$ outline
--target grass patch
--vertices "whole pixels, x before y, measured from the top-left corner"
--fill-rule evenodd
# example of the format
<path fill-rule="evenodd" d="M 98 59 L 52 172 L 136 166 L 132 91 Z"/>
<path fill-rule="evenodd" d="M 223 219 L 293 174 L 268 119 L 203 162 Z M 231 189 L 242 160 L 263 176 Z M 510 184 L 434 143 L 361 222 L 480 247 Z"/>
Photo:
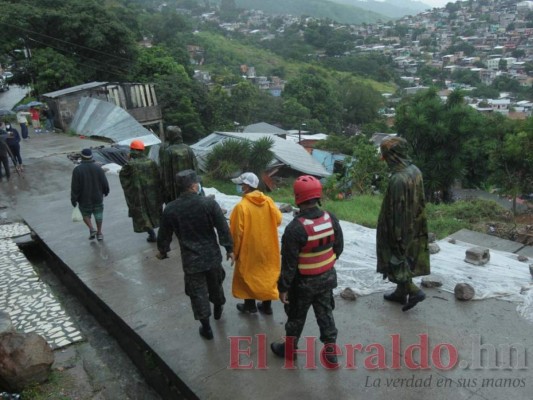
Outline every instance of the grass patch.
<path fill-rule="evenodd" d="M 509 222 L 512 216 L 510 212 L 493 201 L 478 199 L 468 199 L 449 204 L 441 204 L 437 205 L 428 203 L 426 209 L 428 220 L 429 231 L 435 233 L 438 239 L 446 237 L 462 229 L 468 229 L 485 233 L 483 222 Z M 341 220 L 358 224 L 370 228 L 376 228 L 382 201 L 382 196 L 376 195 L 362 195 L 343 200 L 333 200 L 325 199 L 322 203 L 324 209 L 333 213 Z M 284 181 L 277 189 L 266 194 L 279 203 L 287 203 L 294 206 L 294 201 L 292 189 L 292 181 Z M 235 186 L 231 181 L 221 181 L 204 177 L 204 186 L 213 187 L 226 194 L 237 194 Z"/>
<path fill-rule="evenodd" d="M 73 385 L 72 378 L 66 374 L 59 371 L 52 371 L 48 380 L 44 384 L 32 386 L 22 391 L 21 396 L 22 400 L 71 400 L 72 398 L 68 392 Z"/>

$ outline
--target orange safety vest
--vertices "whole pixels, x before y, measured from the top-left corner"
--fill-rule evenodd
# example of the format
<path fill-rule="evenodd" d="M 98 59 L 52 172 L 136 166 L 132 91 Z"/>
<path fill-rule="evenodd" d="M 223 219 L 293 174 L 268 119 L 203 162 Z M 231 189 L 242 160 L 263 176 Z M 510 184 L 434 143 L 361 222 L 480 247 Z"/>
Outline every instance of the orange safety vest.
<path fill-rule="evenodd" d="M 333 248 L 335 237 L 330 215 L 325 211 L 323 216 L 316 219 L 310 219 L 300 218 L 298 219 L 303 226 L 308 236 L 307 244 L 300 250 L 298 265 L 299 272 L 303 275 L 318 275 L 333 268 L 336 258 Z"/>

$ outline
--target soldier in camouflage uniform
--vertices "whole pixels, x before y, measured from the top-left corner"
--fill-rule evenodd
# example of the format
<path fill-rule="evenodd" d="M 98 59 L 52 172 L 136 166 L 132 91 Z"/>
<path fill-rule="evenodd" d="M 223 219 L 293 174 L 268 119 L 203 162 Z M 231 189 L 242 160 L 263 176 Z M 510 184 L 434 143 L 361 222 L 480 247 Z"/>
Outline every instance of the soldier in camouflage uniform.
<path fill-rule="evenodd" d="M 197 162 L 194 153 L 189 146 L 183 143 L 181 129 L 177 126 L 168 126 L 166 132 L 165 137 L 165 141 L 161 146 L 159 152 L 159 156 L 161 171 L 161 176 L 165 190 L 164 197 L 164 201 L 167 205 L 171 201 L 176 199 L 179 193 L 176 184 L 175 177 L 178 172 L 189 169 L 197 171 Z"/>
<path fill-rule="evenodd" d="M 337 277 L 334 265 L 343 250 L 343 233 L 338 220 L 334 215 L 319 208 L 322 189 L 320 182 L 312 176 L 301 176 L 294 183 L 295 202 L 300 208 L 300 212 L 286 228 L 282 238 L 282 260 L 281 273 L 278 283 L 279 297 L 285 308 L 288 318 L 285 327 L 287 339 L 285 343 L 271 343 L 271 350 L 280 357 L 295 357 L 291 352 L 292 345 L 287 345 L 289 339 L 296 346 L 303 330 L 308 310 L 312 305 L 320 330 L 320 340 L 326 345 L 325 358 L 326 362 L 336 367 L 337 359 L 332 347 L 327 345 L 336 343 L 337 331 L 333 316 L 334 303 L 333 290 L 337 285 Z"/>
<path fill-rule="evenodd" d="M 146 157 L 144 150 L 145 146 L 141 140 L 133 140 L 130 145 L 130 159 L 127 164 L 123 166 L 119 174 L 120 180 L 128 207 L 128 216 L 132 218 L 134 232 L 147 232 L 149 236 L 148 235 L 147 242 L 156 242 L 156 237 L 154 229 L 159 226 L 163 203 L 162 200 L 160 174 L 159 169 L 156 162 Z"/>
<path fill-rule="evenodd" d="M 186 293 L 190 298 L 195 320 L 201 321 L 200 335 L 207 339 L 213 339 L 213 334 L 209 320 L 211 313 L 210 302 L 214 304 L 214 317 L 216 321 L 221 318 L 225 298 L 222 283 L 225 277 L 225 272 L 221 264 L 222 260 L 220 246 L 225 247 L 227 259 L 234 263 L 233 243 L 228 225 L 220 207 L 214 199 L 199 195 L 199 178 L 193 170 L 186 170 L 177 174 L 176 179 L 180 196 L 175 200 L 167 204 L 164 210 L 160 228 L 158 234 L 157 243 L 159 251 L 158 258 L 166 258 L 169 251 L 173 233 L 177 236 L 180 246 Z"/>
<path fill-rule="evenodd" d="M 413 277 L 430 274 L 430 260 L 429 256 L 427 219 L 425 211 L 425 199 L 422 174 L 418 168 L 412 163 L 407 154 L 408 146 L 406 139 L 398 137 L 392 137 L 384 140 L 380 145 L 382 157 L 387 163 L 391 173 L 388 189 L 384 197 L 378 221 L 377 232 L 377 272 L 383 274 L 383 278 L 397 284 L 396 291 L 384 295 L 385 300 L 397 302 L 404 305 L 402 311 L 407 311 L 425 299 L 425 293 L 411 281 Z"/>

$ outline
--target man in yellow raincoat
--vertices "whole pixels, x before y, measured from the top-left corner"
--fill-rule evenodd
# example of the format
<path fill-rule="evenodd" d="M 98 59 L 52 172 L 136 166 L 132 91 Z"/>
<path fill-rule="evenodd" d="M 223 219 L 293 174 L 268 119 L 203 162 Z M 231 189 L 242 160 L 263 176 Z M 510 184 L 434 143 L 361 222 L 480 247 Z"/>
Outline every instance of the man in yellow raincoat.
<path fill-rule="evenodd" d="M 277 228 L 282 220 L 281 212 L 270 197 L 258 190 L 259 180 L 257 176 L 249 171 L 231 181 L 242 187 L 243 198 L 234 208 L 230 217 L 230 228 L 234 244 L 234 252 L 236 261 L 232 287 L 233 297 L 244 299 L 244 303 L 238 304 L 237 309 L 243 313 L 256 313 L 258 309 L 268 315 L 272 314 L 271 301 L 279 298 L 277 283 L 280 272 L 280 249 Z M 262 301 L 256 305 L 256 300 Z"/>

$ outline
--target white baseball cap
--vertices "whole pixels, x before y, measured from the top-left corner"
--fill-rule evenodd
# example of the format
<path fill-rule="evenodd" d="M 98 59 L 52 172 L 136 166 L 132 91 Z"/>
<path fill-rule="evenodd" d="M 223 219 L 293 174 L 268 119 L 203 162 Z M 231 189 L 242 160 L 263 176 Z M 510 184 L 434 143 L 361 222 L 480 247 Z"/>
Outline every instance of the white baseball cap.
<path fill-rule="evenodd" d="M 239 184 L 246 184 L 253 188 L 257 188 L 259 184 L 259 179 L 254 173 L 248 172 L 242 174 L 238 177 L 230 180 L 234 183 L 241 185 Z"/>

